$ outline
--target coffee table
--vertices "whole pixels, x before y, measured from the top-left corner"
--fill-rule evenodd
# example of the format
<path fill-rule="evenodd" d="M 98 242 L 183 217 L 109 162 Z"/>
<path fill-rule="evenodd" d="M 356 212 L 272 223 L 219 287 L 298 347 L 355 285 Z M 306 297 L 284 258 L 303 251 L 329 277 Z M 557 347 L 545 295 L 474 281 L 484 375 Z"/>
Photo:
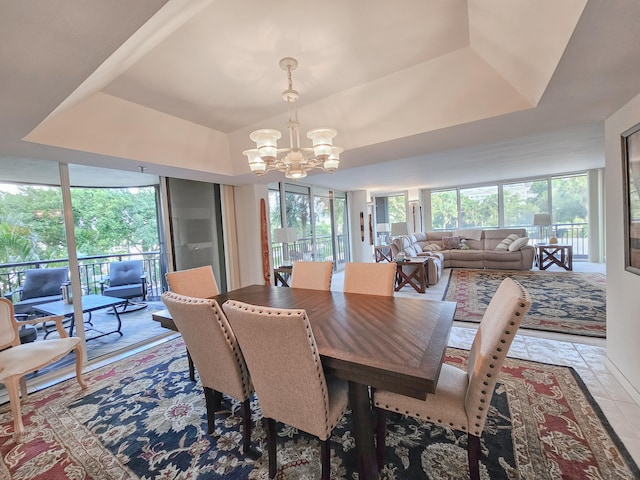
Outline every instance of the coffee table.
<path fill-rule="evenodd" d="M 395 291 L 398 291 L 406 285 L 410 285 L 419 293 L 424 293 L 428 287 L 428 271 L 427 267 L 428 257 L 415 257 L 405 258 L 405 260 L 396 262 L 397 267 L 396 272 L 396 284 Z"/>
<path fill-rule="evenodd" d="M 86 295 L 82 297 L 82 313 L 89 313 L 89 323 L 91 316 L 91 312 L 102 309 L 108 308 L 112 308 L 117 322 L 117 328 L 109 332 L 103 332 L 94 328 L 92 324 L 87 330 L 98 332 L 99 334 L 86 339 L 86 341 L 115 333 L 117 333 L 122 337 L 121 326 L 121 320 L 116 307 L 127 302 L 127 299 L 98 295 Z M 61 300 L 51 302 L 37 305 L 32 308 L 47 315 L 60 315 L 69 319 L 69 336 L 73 336 L 73 331 L 75 326 L 74 309 L 74 305 L 65 303 Z"/>

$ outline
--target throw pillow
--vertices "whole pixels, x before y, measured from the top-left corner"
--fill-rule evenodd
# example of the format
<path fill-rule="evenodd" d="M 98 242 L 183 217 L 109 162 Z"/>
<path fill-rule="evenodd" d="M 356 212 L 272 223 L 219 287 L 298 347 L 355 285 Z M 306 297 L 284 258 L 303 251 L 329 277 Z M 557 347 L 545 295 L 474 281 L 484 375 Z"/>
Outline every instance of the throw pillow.
<path fill-rule="evenodd" d="M 444 249 L 459 249 L 460 247 L 460 240 L 461 240 L 459 236 L 453 236 L 449 237 L 444 237 L 442 238 L 443 244 Z"/>
<path fill-rule="evenodd" d="M 441 247 L 439 245 L 435 244 L 429 244 L 422 247 L 424 251 L 437 251 L 441 250 Z"/>
<path fill-rule="evenodd" d="M 500 250 L 507 251 L 509 247 L 510 244 L 517 239 L 520 238 L 519 235 L 515 234 L 511 234 L 503 240 L 496 246 L 495 250 Z"/>
<path fill-rule="evenodd" d="M 527 245 L 529 241 L 529 237 L 520 237 L 512 242 L 509 246 L 508 249 L 510 251 L 515 251 L 520 250 L 523 246 Z"/>

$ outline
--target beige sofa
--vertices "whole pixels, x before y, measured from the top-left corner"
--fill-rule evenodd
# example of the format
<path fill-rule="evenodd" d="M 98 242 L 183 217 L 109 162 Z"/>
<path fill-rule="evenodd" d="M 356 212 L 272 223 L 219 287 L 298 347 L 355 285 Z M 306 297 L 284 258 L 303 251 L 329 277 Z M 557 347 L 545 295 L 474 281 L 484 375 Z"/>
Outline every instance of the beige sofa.
<path fill-rule="evenodd" d="M 466 230 L 427 232 L 422 232 L 398 237 L 392 241 L 391 248 L 394 260 L 401 250 L 407 257 L 428 256 L 439 258 L 441 265 L 437 265 L 437 261 L 430 267 L 429 276 L 430 284 L 436 284 L 440 277 L 438 269 L 451 267 L 462 268 L 517 270 L 530 270 L 533 264 L 535 249 L 528 243 L 522 246 L 517 244 L 524 242 L 526 237 L 526 229 L 504 229 L 490 230 L 468 229 Z M 513 244 L 515 248 L 495 249 L 502 242 L 510 236 L 511 240 L 517 237 L 524 239 Z M 460 243 L 456 248 L 456 237 Z"/>

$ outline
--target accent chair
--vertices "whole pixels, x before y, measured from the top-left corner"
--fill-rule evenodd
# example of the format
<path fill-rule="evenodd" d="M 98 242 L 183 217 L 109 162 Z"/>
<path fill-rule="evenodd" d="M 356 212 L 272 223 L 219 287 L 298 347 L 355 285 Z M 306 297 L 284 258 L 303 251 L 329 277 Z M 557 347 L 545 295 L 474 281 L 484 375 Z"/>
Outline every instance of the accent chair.
<path fill-rule="evenodd" d="M 15 319 L 13 305 L 7 298 L 0 298 L 0 383 L 4 384 L 7 390 L 14 422 L 14 438 L 17 442 L 21 441 L 24 428 L 21 413 L 21 400 L 27 401 L 28 396 L 25 375 L 36 371 L 61 359 L 74 349 L 76 357 L 76 378 L 82 389 L 87 387 L 82 376 L 83 353 L 79 337 L 69 337 L 62 324 L 62 316 L 43 317 L 30 320 L 19 321 Z M 32 324 L 43 321 L 54 322 L 60 338 L 23 344 L 20 343 L 19 330 L 21 326 Z"/>

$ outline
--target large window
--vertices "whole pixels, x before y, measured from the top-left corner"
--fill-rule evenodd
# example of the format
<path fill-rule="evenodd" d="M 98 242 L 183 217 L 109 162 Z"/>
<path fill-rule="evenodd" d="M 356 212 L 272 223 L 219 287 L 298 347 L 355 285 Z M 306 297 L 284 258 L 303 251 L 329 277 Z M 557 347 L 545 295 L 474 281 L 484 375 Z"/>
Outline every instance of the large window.
<path fill-rule="evenodd" d="M 406 202 L 404 194 L 395 194 L 397 195 L 381 196 L 375 198 L 375 212 L 376 232 L 377 244 L 383 245 L 388 244 L 390 240 L 391 226 L 394 223 L 403 223 L 407 221 L 406 212 Z"/>
<path fill-rule="evenodd" d="M 295 184 L 269 184 L 269 203 L 271 227 L 271 237 L 274 241 L 272 247 L 274 267 L 285 265 L 297 260 L 306 261 L 334 261 L 335 268 L 339 268 L 345 263 L 348 252 L 345 231 L 347 223 L 346 212 L 346 194 L 339 192 L 335 192 L 325 189 Z M 285 227 L 295 230 L 295 240 L 290 242 L 275 241 L 278 237 L 276 230 Z"/>
<path fill-rule="evenodd" d="M 587 227 L 588 207 L 588 181 L 587 174 L 578 174 L 493 184 L 474 187 L 454 188 L 431 192 L 431 228 L 435 230 L 451 230 L 459 228 L 526 228 L 530 238 L 539 238 L 533 225 L 533 215 L 539 213 L 550 213 L 552 222 L 549 234 L 557 237 L 560 242 L 573 245 L 574 256 L 586 256 L 588 252 L 588 231 Z"/>

